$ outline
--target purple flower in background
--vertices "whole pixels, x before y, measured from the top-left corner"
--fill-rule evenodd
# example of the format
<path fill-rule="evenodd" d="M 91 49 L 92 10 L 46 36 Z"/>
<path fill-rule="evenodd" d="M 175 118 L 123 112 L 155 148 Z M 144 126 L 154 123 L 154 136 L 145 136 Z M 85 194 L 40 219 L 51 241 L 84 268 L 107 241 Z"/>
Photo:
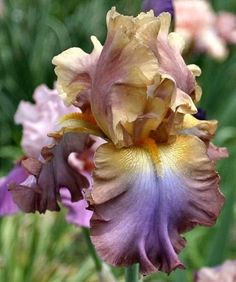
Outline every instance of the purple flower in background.
<path fill-rule="evenodd" d="M 171 0 L 145 0 L 143 4 L 143 9 L 144 11 L 148 11 L 152 9 L 153 10 L 155 15 L 157 16 L 163 12 L 168 12 L 173 16 L 174 16 L 174 12 L 173 1 Z"/>
<path fill-rule="evenodd" d="M 8 190 L 8 185 L 13 182 L 14 182 L 18 184 L 22 182 L 26 179 L 28 175 L 24 169 L 21 166 L 17 165 L 10 171 L 8 175 L 0 180 L 0 216 L 2 216 L 11 215 L 17 213 L 19 210 L 12 198 L 11 192 L 10 194 Z"/>

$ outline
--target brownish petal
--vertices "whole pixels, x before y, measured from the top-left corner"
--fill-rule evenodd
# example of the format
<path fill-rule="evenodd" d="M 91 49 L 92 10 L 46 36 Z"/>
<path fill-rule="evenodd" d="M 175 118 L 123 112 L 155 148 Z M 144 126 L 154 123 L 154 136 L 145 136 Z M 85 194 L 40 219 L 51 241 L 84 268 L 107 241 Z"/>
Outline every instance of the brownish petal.
<path fill-rule="evenodd" d="M 68 163 L 68 157 L 72 152 L 79 153 L 83 152 L 88 141 L 88 135 L 83 133 L 78 134 L 74 133 L 66 133 L 54 146 L 45 148 L 42 151 L 45 161 L 45 162 L 41 164 L 41 170 L 35 178 L 32 176 L 20 185 L 11 185 L 11 192 L 16 203 L 24 212 L 33 212 L 37 211 L 44 214 L 46 210 L 57 211 L 59 210 L 58 200 L 60 200 L 59 188 L 66 187 L 70 192 L 72 201 L 77 201 L 83 198 L 81 189 L 89 187 L 89 182 L 86 177 L 74 170 Z M 34 169 L 30 171 L 35 171 Z"/>

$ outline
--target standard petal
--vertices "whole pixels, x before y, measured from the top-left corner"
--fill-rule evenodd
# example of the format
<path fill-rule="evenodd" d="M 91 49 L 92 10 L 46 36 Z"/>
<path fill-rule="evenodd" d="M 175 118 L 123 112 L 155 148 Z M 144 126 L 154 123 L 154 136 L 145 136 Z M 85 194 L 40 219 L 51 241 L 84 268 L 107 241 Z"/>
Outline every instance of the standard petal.
<path fill-rule="evenodd" d="M 105 261 L 114 265 L 130 265 L 139 261 L 141 267 L 141 272 L 146 274 L 159 270 L 170 273 L 173 269 L 184 267 L 177 255 L 185 245 L 185 239 L 179 235 L 199 224 L 209 226 L 214 224 L 222 206 L 224 199 L 218 188 L 219 177 L 214 168 L 214 164 L 208 157 L 205 144 L 195 136 L 178 136 L 175 142 L 169 145 L 157 144 L 152 139 L 148 139 L 137 147 L 118 149 L 111 144 L 102 145 L 98 150 L 95 156 L 96 169 L 94 175 L 94 187 L 87 197 L 95 211 L 91 221 L 92 233 L 92 239 L 98 252 Z"/>
<path fill-rule="evenodd" d="M 11 192 L 16 203 L 24 212 L 33 212 L 38 211 L 43 214 L 46 210 L 57 211 L 59 210 L 58 200 L 60 200 L 60 196 L 59 189 L 65 186 L 70 192 L 72 201 L 77 201 L 83 198 L 82 189 L 89 186 L 89 182 L 87 178 L 73 169 L 68 162 L 69 155 L 74 152 L 76 153 L 80 153 L 84 151 L 86 147 L 86 143 L 88 142 L 88 135 L 82 133 L 78 134 L 72 133 L 66 133 L 58 143 L 51 148 L 46 147 L 42 150 L 42 154 L 45 160 L 39 173 L 33 180 L 29 179 L 30 183 L 24 183 L 20 185 L 16 184 L 11 184 Z M 30 171 L 31 168 L 27 169 Z"/>
<path fill-rule="evenodd" d="M 71 105 L 77 98 L 81 94 L 86 93 L 88 101 L 89 99 L 89 92 L 91 88 L 91 80 L 99 57 L 102 49 L 102 46 L 96 37 L 92 36 L 91 38 L 94 48 L 91 54 L 85 53 L 82 49 L 78 48 L 71 48 L 54 57 L 52 61 L 53 64 L 56 65 L 55 72 L 58 78 L 57 83 L 57 88 L 61 96 L 67 105 Z"/>
<path fill-rule="evenodd" d="M 14 202 L 11 194 L 8 190 L 9 187 L 8 187 L 10 183 L 14 182 L 19 184 L 24 181 L 27 177 L 28 175 L 24 169 L 20 165 L 16 165 L 8 175 L 1 181 L 0 186 L 0 217 L 17 213 L 19 210 L 17 206 Z"/>
<path fill-rule="evenodd" d="M 130 123 L 136 120 L 138 116 L 143 114 L 145 103 L 147 96 L 147 86 L 152 84 L 154 77 L 158 72 L 158 61 L 154 54 L 141 37 L 144 27 L 146 28 L 151 24 L 156 26 L 150 29 L 153 38 L 157 36 L 159 29 L 159 23 L 158 19 L 154 17 L 152 13 L 141 14 L 136 18 L 120 15 L 113 8 L 108 14 L 107 18 L 108 26 L 108 34 L 96 68 L 91 95 L 91 105 L 94 116 L 98 124 L 109 138 L 116 144 L 123 141 L 123 127 L 126 122 Z"/>

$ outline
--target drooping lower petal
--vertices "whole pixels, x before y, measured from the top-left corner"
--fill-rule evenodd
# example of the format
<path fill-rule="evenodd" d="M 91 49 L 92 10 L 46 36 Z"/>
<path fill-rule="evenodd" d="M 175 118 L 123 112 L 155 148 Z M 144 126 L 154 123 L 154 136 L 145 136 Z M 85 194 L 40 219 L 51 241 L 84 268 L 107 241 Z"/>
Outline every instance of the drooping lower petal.
<path fill-rule="evenodd" d="M 191 229 L 197 224 L 209 226 L 214 224 L 222 206 L 224 199 L 218 189 L 219 178 L 214 168 L 214 163 L 208 158 L 204 142 L 193 136 L 178 136 L 174 144 L 156 144 L 153 139 L 146 139 L 140 146 L 118 149 L 111 144 L 102 145 L 98 150 L 95 156 L 96 169 L 94 175 L 94 187 L 87 197 L 95 211 L 91 223 L 92 239 L 98 252 L 105 261 L 114 265 L 129 265 L 139 262 L 141 267 L 141 272 L 146 274 L 159 270 L 169 273 L 176 268 L 184 267 L 177 255 L 185 245 L 185 239 L 179 235 Z"/>
<path fill-rule="evenodd" d="M 11 186 L 11 192 L 16 203 L 24 212 L 34 212 L 38 211 L 43 214 L 46 210 L 57 211 L 59 210 L 58 200 L 60 200 L 60 196 L 59 189 L 65 186 L 70 192 L 72 201 L 77 201 L 83 198 L 81 190 L 89 186 L 88 179 L 83 175 L 79 173 L 73 167 L 69 165 L 68 159 L 70 154 L 74 152 L 79 153 L 85 149 L 88 139 L 88 135 L 83 133 L 78 134 L 74 133 L 66 133 L 58 143 L 51 148 L 46 147 L 42 149 L 42 154 L 45 160 L 45 162 L 41 164 L 41 168 L 38 175 L 36 177 L 28 179 L 26 183 L 21 184 L 13 183 Z M 29 172 L 34 173 L 35 169 L 32 170 L 33 161 L 31 161 L 31 166 L 26 168 L 30 171 Z M 38 166 L 39 162 L 35 160 L 35 166 Z"/>
<path fill-rule="evenodd" d="M 14 202 L 11 194 L 8 190 L 8 185 L 13 182 L 20 184 L 22 182 L 26 179 L 28 175 L 22 166 L 16 165 L 10 172 L 1 182 L 0 185 L 0 216 L 4 216 L 14 214 L 18 212 L 19 210 L 17 206 Z"/>

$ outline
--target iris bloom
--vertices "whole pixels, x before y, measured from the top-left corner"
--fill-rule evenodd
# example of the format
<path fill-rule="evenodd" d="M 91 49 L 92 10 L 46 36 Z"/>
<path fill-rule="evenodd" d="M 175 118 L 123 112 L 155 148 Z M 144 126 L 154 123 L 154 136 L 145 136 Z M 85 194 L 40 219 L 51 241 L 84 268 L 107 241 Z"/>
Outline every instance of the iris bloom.
<path fill-rule="evenodd" d="M 211 142 L 217 127 L 217 121 L 198 120 L 192 116 L 197 112 L 195 104 L 201 99 L 201 88 L 197 85 L 195 77 L 200 75 L 200 69 L 194 65 L 186 65 L 181 55 L 184 44 L 182 38 L 176 33 L 169 33 L 170 14 L 164 13 L 156 18 L 152 11 L 139 14 L 136 18 L 121 15 L 113 8 L 107 15 L 107 37 L 103 47 L 95 37 L 91 37 L 95 48 L 90 55 L 78 48 L 72 48 L 53 58 L 53 62 L 56 66 L 55 70 L 58 77 L 57 85 L 60 95 L 67 105 L 80 106 L 84 112 L 65 115 L 61 121 L 61 129 L 53 134 L 54 145 L 42 150 L 43 161 L 39 164 L 35 161 L 31 161 L 31 172 L 39 165 L 39 170 L 34 173 L 36 180 L 33 184 L 18 185 L 12 190 L 15 200 L 23 210 L 30 212 L 50 210 L 58 210 L 58 202 L 60 198 L 60 187 L 67 186 L 74 201 L 85 197 L 94 212 L 91 221 L 91 234 L 93 242 L 100 256 L 107 262 L 114 265 L 122 266 L 140 263 L 142 273 L 147 274 L 158 270 L 167 272 L 184 267 L 177 254 L 185 247 L 186 241 L 180 234 L 190 230 L 197 225 L 211 226 L 215 223 L 225 199 L 218 188 L 219 177 L 215 169 L 215 161 L 226 156 L 228 151 L 214 146 Z M 67 159 L 70 152 L 82 153 L 88 147 L 88 138 L 91 134 L 102 137 L 105 141 L 96 151 L 94 158 L 95 165 L 92 187 L 85 180 L 82 174 L 75 174 L 68 165 Z"/>

